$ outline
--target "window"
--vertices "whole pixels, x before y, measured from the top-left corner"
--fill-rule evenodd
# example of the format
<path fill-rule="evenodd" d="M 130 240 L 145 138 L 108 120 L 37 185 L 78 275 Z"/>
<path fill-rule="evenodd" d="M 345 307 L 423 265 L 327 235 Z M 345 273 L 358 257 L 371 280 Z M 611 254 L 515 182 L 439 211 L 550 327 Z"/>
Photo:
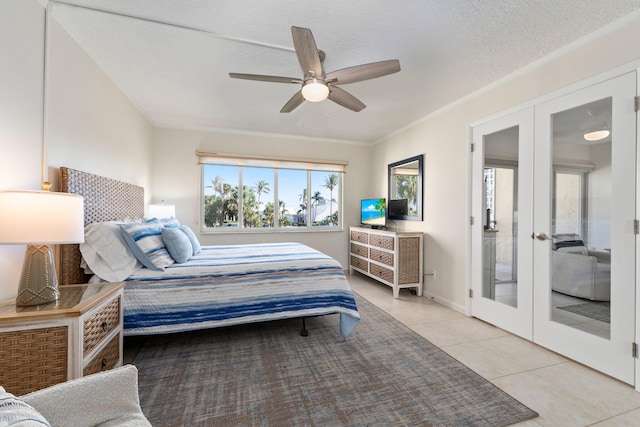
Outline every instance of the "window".
<path fill-rule="evenodd" d="M 248 158 L 232 155 L 225 155 L 197 152 L 202 174 L 202 218 L 203 230 L 218 231 L 287 231 L 332 230 L 341 229 L 341 199 L 345 162 L 330 162 L 322 163 L 306 160 L 276 159 L 270 158 Z"/>
<path fill-rule="evenodd" d="M 554 175 L 553 232 L 555 234 L 575 234 L 581 237 L 581 239 L 587 240 L 585 221 L 586 215 L 585 196 L 587 172 L 577 170 L 573 171 L 567 170 L 555 170 Z"/>

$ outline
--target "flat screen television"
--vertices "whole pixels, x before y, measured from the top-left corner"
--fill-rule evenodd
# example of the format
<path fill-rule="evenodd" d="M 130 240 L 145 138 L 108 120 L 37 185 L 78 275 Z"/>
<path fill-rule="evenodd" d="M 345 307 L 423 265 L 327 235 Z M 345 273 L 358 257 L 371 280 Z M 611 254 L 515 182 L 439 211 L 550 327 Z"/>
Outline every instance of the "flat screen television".
<path fill-rule="evenodd" d="M 388 215 L 390 219 L 404 219 L 408 214 L 408 199 L 390 199 L 389 202 L 388 211 Z"/>
<path fill-rule="evenodd" d="M 361 200 L 361 224 L 375 228 L 380 228 L 386 225 L 386 198 L 370 198 Z"/>

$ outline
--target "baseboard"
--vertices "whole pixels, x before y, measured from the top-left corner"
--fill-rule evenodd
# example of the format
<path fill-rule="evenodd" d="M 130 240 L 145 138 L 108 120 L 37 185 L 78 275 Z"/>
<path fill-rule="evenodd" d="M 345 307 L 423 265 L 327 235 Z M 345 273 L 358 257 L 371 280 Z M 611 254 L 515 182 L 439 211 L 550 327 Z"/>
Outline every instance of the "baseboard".
<path fill-rule="evenodd" d="M 423 296 L 440 304 L 446 307 L 465 315 L 465 307 L 452 301 L 430 292 L 423 289 Z"/>

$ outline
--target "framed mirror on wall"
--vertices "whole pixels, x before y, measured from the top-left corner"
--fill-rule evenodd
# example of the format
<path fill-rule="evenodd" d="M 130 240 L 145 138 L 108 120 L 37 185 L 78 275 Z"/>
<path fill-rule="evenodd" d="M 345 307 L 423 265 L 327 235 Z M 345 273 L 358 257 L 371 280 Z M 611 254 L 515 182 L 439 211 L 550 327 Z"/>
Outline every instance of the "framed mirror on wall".
<path fill-rule="evenodd" d="M 396 162 L 388 165 L 388 218 L 393 219 L 423 221 L 423 154 Z"/>

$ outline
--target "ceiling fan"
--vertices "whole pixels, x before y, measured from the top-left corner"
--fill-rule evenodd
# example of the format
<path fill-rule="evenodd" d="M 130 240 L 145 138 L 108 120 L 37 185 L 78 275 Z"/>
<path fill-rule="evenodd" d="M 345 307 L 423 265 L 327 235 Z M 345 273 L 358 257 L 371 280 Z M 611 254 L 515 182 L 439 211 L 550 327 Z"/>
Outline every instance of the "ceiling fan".
<path fill-rule="evenodd" d="M 299 106 L 306 100 L 313 102 L 319 102 L 327 98 L 340 105 L 356 112 L 360 111 L 367 106 L 349 93 L 337 85 L 352 83 L 380 77 L 400 71 L 400 65 L 397 59 L 359 65 L 325 73 L 323 66 L 325 53 L 317 48 L 311 29 L 291 26 L 292 34 L 296 54 L 303 72 L 303 78 L 298 78 L 239 73 L 228 73 L 231 78 L 281 83 L 287 83 L 302 84 L 301 89 L 289 99 L 279 112 L 284 113 L 289 113 Z"/>

